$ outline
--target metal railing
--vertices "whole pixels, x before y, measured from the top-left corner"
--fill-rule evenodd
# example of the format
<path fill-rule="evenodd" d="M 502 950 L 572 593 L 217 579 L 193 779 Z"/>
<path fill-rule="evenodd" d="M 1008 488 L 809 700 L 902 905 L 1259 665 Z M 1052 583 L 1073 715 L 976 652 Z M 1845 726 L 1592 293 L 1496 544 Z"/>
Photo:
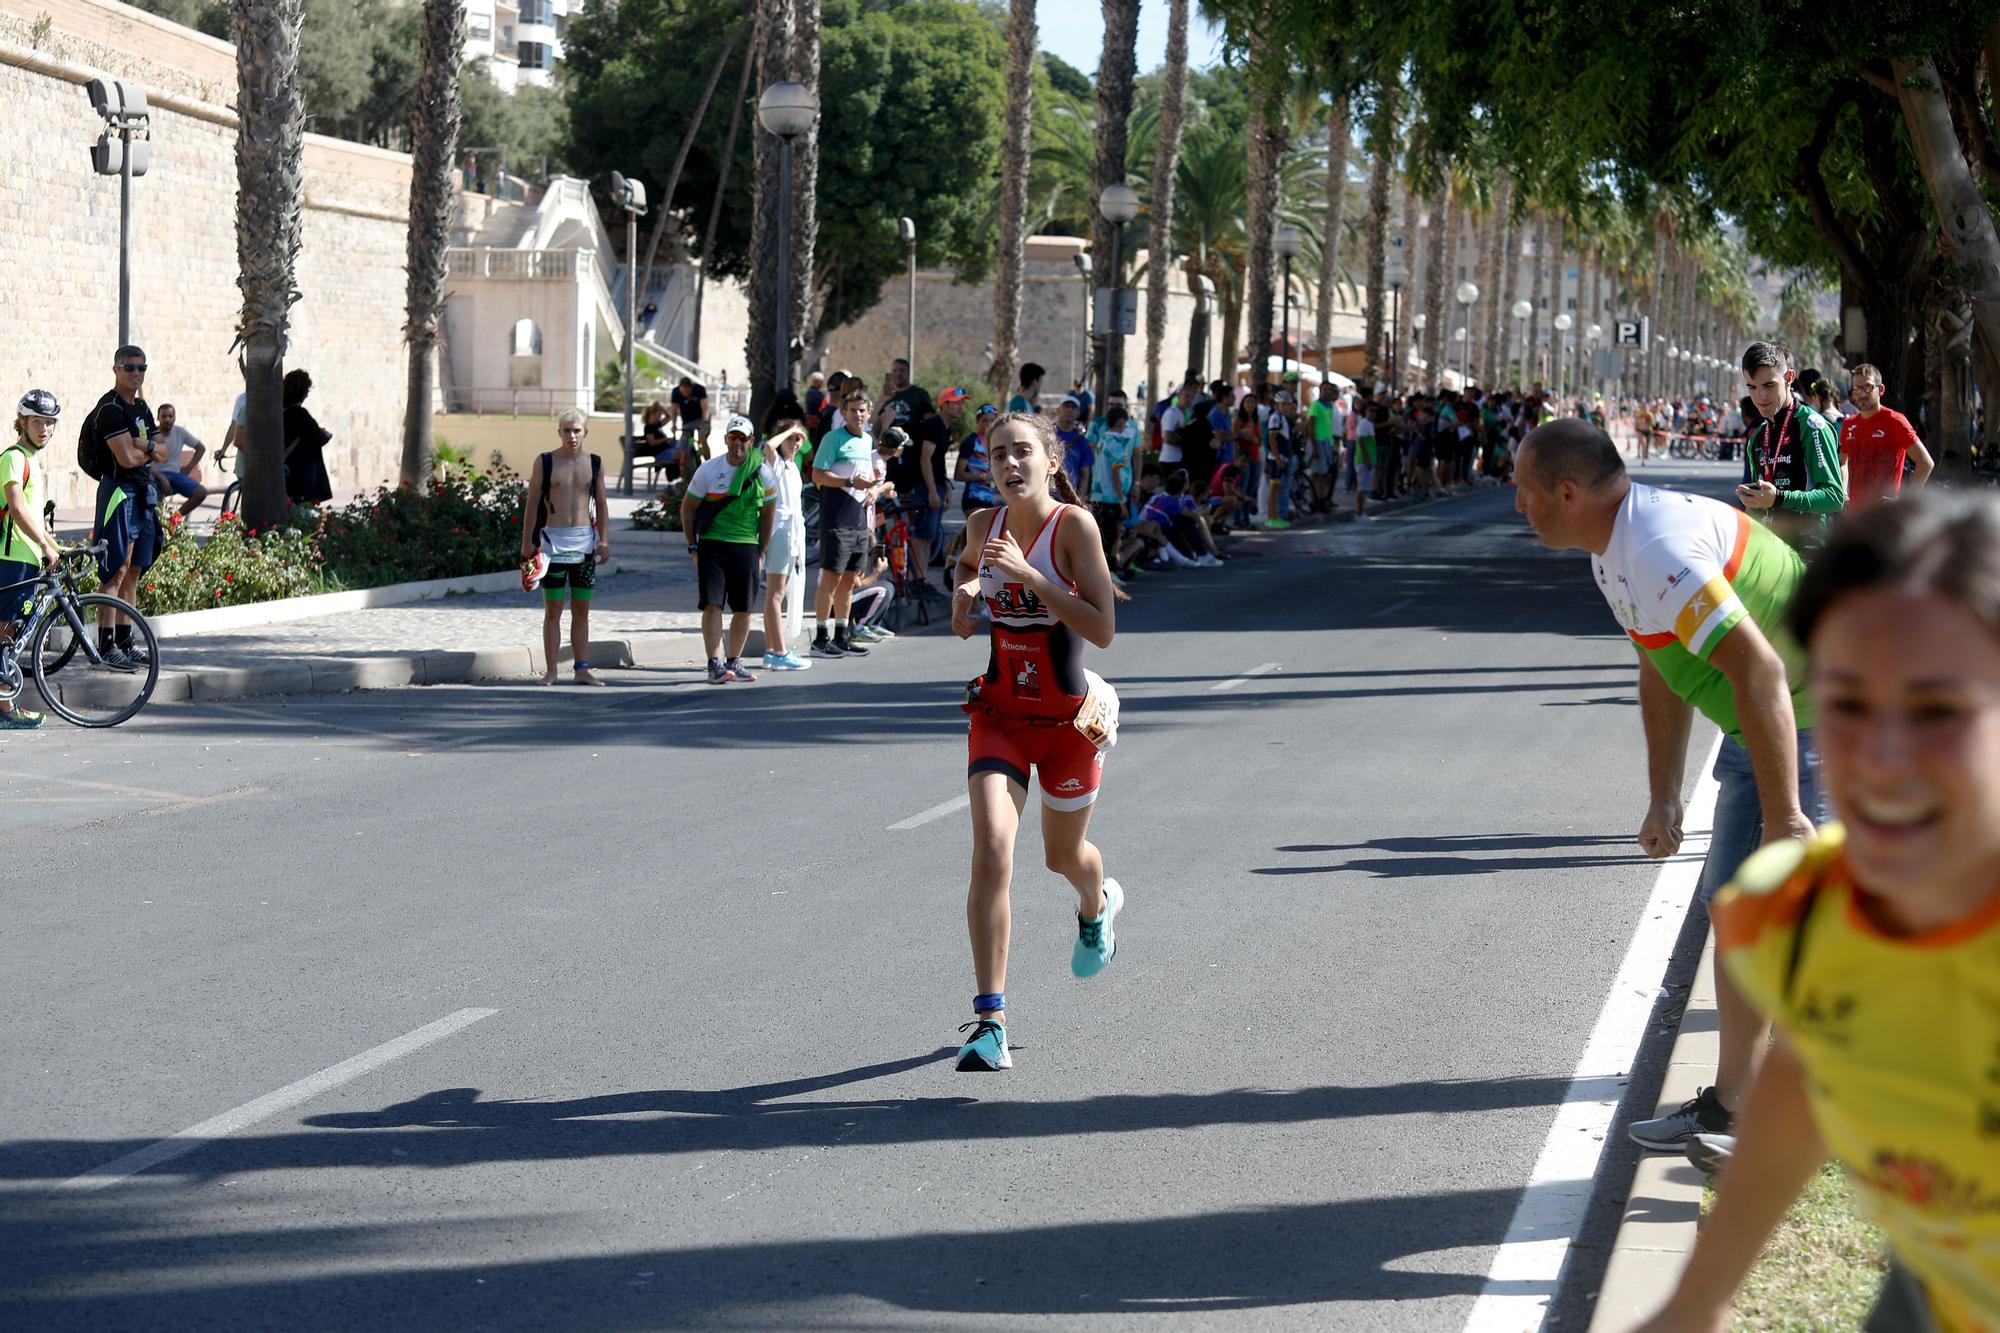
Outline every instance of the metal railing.
<path fill-rule="evenodd" d="M 447 275 L 453 278 L 476 278 L 546 280 L 569 280 L 587 276 L 595 270 L 592 254 L 585 250 L 518 250 L 481 248 L 453 248 L 447 251 Z"/>
<path fill-rule="evenodd" d="M 590 409 L 590 391 L 582 388 L 556 389 L 537 387 L 479 387 L 446 384 L 439 389 L 443 408 L 446 413 L 540 417 L 551 417 L 563 410 L 576 407 Z"/>

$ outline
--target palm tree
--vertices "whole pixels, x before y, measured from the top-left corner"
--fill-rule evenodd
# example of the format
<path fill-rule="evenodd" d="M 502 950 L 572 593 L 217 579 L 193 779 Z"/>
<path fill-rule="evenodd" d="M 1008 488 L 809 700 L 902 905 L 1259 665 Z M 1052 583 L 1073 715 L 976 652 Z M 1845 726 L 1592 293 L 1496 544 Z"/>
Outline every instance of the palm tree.
<path fill-rule="evenodd" d="M 815 268 L 817 135 L 821 118 L 792 144 L 792 210 L 790 236 L 779 236 L 777 215 L 779 171 L 784 156 L 773 134 L 759 132 L 754 139 L 756 178 L 753 199 L 749 317 L 745 351 L 747 371 L 752 387 L 752 416 L 761 415 L 781 383 L 789 380 L 789 366 L 777 364 L 772 341 L 777 319 L 777 257 L 782 249 L 789 249 L 790 297 L 786 325 L 806 347 L 814 344 L 813 313 L 819 305 Z M 790 80 L 802 83 L 817 97 L 819 72 L 819 0 L 758 0 L 753 40 L 761 85 Z"/>
<path fill-rule="evenodd" d="M 1220 351 L 1233 368 L 1241 311 L 1241 270 L 1245 254 L 1243 220 L 1246 209 L 1246 158 L 1243 140 L 1210 122 L 1196 125 L 1186 138 L 1178 167 L 1176 187 L 1176 250 L 1185 256 L 1190 289 L 1199 287 L 1196 277 L 1205 277 L 1213 284 L 1222 316 Z M 1211 332 L 1199 310 L 1190 335 L 1188 365 L 1203 364 Z"/>
<path fill-rule="evenodd" d="M 1385 370 L 1385 278 L 1390 206 L 1390 178 L 1396 147 L 1399 83 L 1392 78 L 1383 80 L 1379 86 L 1369 148 L 1373 158 L 1368 199 L 1367 240 L 1367 295 L 1365 317 L 1366 363 L 1363 380 L 1371 388 L 1382 381 Z"/>
<path fill-rule="evenodd" d="M 410 135 L 412 163 L 407 244 L 406 341 L 408 345 L 408 382 L 400 476 L 404 489 L 427 487 L 433 468 L 433 400 L 435 395 L 436 357 L 455 195 L 454 167 L 461 114 L 459 72 L 465 43 L 466 17 L 464 0 L 425 0 L 420 32 L 418 81 L 412 106 Z"/>
<path fill-rule="evenodd" d="M 994 284 L 995 317 L 994 358 L 988 377 L 994 395 L 1005 395 L 1014 378 L 1023 291 L 1022 267 L 1032 138 L 1033 65 L 1036 37 L 1036 0 L 1011 0 L 1008 33 L 1007 97 L 1001 149 L 1000 225 Z"/>
<path fill-rule="evenodd" d="M 237 335 L 245 381 L 247 442 L 242 514 L 250 526 L 264 529 L 281 521 L 286 505 L 282 458 L 282 365 L 288 343 L 289 307 L 298 299 L 296 263 L 302 237 L 304 108 L 297 72 L 303 0 L 232 0 L 231 15 L 237 53 L 239 131 L 236 142 L 238 284 L 243 300 Z"/>
<path fill-rule="evenodd" d="M 1315 340 L 1319 348 L 1322 373 L 1331 371 L 1331 324 L 1346 203 L 1348 158 L 1350 154 L 1352 130 L 1348 98 L 1344 94 L 1334 98 L 1328 121 L 1328 143 L 1325 217 L 1316 308 Z"/>
<path fill-rule="evenodd" d="M 1249 71 L 1248 162 L 1246 222 L 1248 261 L 1245 284 L 1248 320 L 1249 362 L 1253 384 L 1268 380 L 1268 358 L 1272 335 L 1274 284 L 1272 244 L 1279 204 L 1279 173 L 1286 154 L 1288 135 L 1282 104 L 1286 66 L 1284 52 L 1262 22 L 1249 33 Z"/>
<path fill-rule="evenodd" d="M 1102 0 L 1104 30 L 1096 83 L 1096 149 L 1092 183 L 1090 249 L 1099 264 L 1106 264 L 1114 247 L 1113 226 L 1095 205 L 1108 187 L 1126 181 L 1129 119 L 1132 110 L 1140 0 Z M 1123 338 L 1114 333 L 1103 338 L 1099 353 L 1108 370 L 1107 384 L 1117 387 L 1123 379 Z M 1123 286 L 1123 273 L 1106 272 L 1098 285 L 1118 288 Z"/>
<path fill-rule="evenodd" d="M 1501 338 L 1502 320 L 1502 266 L 1508 246 L 1512 200 L 1512 176 L 1504 169 L 1499 173 L 1488 201 L 1480 251 L 1478 284 L 1481 292 L 1479 351 L 1479 379 L 1487 386 L 1497 385 L 1505 376 L 1505 356 Z"/>
<path fill-rule="evenodd" d="M 1172 0 L 1157 145 L 1154 156 L 1152 189 L 1149 204 L 1150 219 L 1146 338 L 1146 367 L 1149 386 L 1160 384 L 1160 353 L 1165 334 L 1169 280 L 1174 233 L 1175 191 L 1188 82 L 1187 39 L 1189 0 Z"/>

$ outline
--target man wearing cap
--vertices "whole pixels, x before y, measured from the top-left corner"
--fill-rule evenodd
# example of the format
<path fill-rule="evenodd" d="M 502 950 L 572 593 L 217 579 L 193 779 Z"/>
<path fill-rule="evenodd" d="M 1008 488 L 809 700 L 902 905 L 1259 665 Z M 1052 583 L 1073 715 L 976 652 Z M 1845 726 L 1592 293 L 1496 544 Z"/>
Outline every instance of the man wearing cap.
<path fill-rule="evenodd" d="M 867 507 L 894 489 L 875 474 L 873 441 L 867 431 L 873 405 L 859 383 L 852 381 L 841 408 L 842 426 L 829 432 L 812 455 L 812 478 L 820 492 L 821 574 L 815 589 L 816 632 L 811 652 L 814 657 L 865 656 L 869 650 L 851 638 L 851 604 L 855 582 L 870 562 L 873 535 L 867 523 Z"/>
<path fill-rule="evenodd" d="M 756 432 L 749 419 L 735 414 L 725 422 L 725 454 L 703 461 L 690 479 L 681 507 L 682 526 L 697 568 L 708 683 L 754 682 L 756 678 L 740 661 L 752 623 L 752 597 L 762 553 L 770 541 L 778 491 L 778 478 L 751 447 Z M 726 657 L 723 652 L 723 610 L 726 602 L 730 615 Z"/>

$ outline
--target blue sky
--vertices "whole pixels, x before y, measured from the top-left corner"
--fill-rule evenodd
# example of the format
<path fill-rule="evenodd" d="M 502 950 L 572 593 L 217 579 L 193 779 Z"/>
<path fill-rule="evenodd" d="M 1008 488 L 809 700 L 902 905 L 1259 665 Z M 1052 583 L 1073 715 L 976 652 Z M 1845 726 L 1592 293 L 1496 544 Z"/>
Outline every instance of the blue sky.
<path fill-rule="evenodd" d="M 1102 8 L 1091 0 L 1048 0 L 1038 6 L 1039 44 L 1044 51 L 1055 54 L 1091 78 L 1095 74 L 1103 38 Z M 1137 47 L 1137 69 L 1142 75 L 1164 64 L 1169 9 L 1168 0 L 1143 0 Z M 1204 22 L 1197 11 L 1190 13 L 1189 60 L 1192 67 L 1201 68 L 1216 62 L 1222 45 L 1221 30 Z"/>

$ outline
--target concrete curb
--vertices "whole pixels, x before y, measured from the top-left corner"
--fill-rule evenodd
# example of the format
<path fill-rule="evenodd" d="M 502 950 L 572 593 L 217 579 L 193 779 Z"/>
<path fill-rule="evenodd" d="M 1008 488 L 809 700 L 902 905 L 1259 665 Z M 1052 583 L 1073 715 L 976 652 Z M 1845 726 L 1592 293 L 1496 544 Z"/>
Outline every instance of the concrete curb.
<path fill-rule="evenodd" d="M 1696 1240 L 1706 1178 L 1680 1154 L 1646 1152 L 1640 1156 L 1588 1329 L 1590 1333 L 1626 1333 L 1658 1310 L 1673 1290 Z M 1714 944 L 1711 933 L 1697 969 L 1669 1060 L 1656 1114 L 1667 1114 L 1697 1094 L 1700 1086 L 1713 1081 L 1719 1050 L 1713 982 Z"/>
<path fill-rule="evenodd" d="M 508 570 L 489 574 L 409 582 L 377 587 L 168 614 L 149 618 L 157 638 L 164 640 L 244 629 L 363 609 L 399 605 L 462 594 L 505 591 L 519 588 L 519 570 Z"/>
<path fill-rule="evenodd" d="M 539 644 L 526 647 L 449 650 L 361 657 L 294 656 L 246 667 L 206 667 L 161 672 L 151 704 L 222 701 L 273 695 L 328 694 L 361 690 L 525 679 L 538 676 L 544 668 Z M 618 639 L 593 639 L 589 659 L 593 666 L 609 669 L 652 669 L 691 668 L 700 665 L 699 631 L 669 629 Z M 570 660 L 565 649 L 558 661 Z"/>

